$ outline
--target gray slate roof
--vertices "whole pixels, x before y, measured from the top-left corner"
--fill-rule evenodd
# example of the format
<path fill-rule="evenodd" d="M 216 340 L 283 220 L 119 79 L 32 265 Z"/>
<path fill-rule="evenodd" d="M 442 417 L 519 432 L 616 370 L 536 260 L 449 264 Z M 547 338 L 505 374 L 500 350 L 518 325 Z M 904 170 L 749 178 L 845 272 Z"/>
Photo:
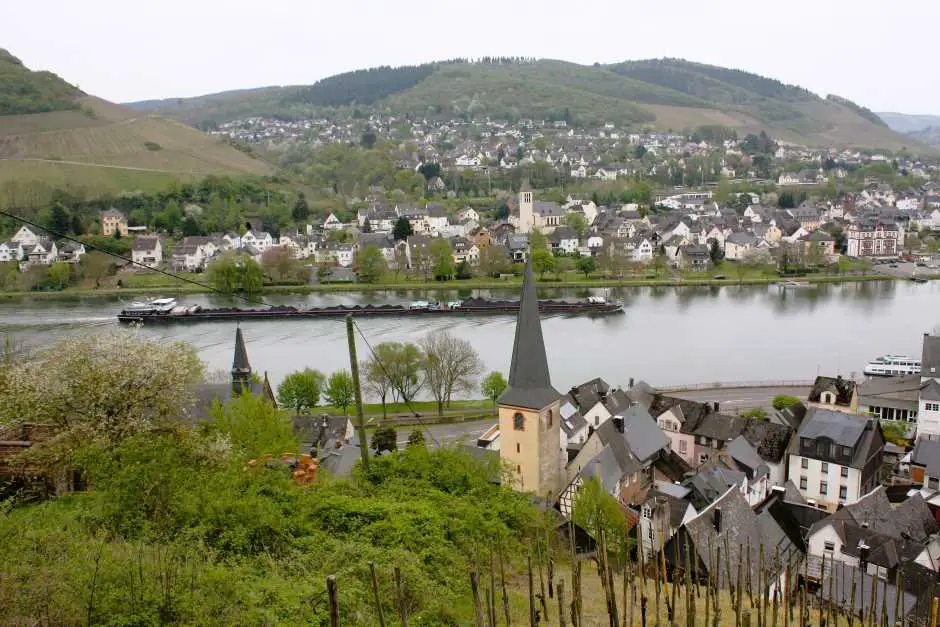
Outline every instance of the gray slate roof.
<path fill-rule="evenodd" d="M 639 406 L 632 406 L 626 411 L 618 415 L 624 419 L 624 437 L 627 441 L 633 454 L 642 462 L 648 461 L 669 445 L 669 441 L 647 410 Z"/>
<path fill-rule="evenodd" d="M 499 400 L 500 404 L 529 409 L 543 409 L 558 399 L 561 395 L 551 384 L 550 375 L 540 321 L 536 288 L 531 256 L 529 256 L 525 271 L 522 297 L 516 327 L 508 387 Z"/>
<path fill-rule="evenodd" d="M 866 417 L 850 415 L 845 413 L 826 410 L 816 410 L 803 425 L 799 435 L 803 438 L 817 439 L 823 437 L 827 438 L 839 445 L 849 447 L 855 447 L 864 432 L 868 420 Z"/>
<path fill-rule="evenodd" d="M 926 474 L 931 477 L 940 477 L 940 441 L 936 440 L 930 440 L 921 436 L 917 441 L 912 454 L 912 463 L 921 466 L 925 467 Z"/>
<path fill-rule="evenodd" d="M 940 377 L 940 336 L 933 336 L 925 333 L 923 339 L 922 357 L 921 362 L 922 362 L 921 375 L 927 377 Z"/>

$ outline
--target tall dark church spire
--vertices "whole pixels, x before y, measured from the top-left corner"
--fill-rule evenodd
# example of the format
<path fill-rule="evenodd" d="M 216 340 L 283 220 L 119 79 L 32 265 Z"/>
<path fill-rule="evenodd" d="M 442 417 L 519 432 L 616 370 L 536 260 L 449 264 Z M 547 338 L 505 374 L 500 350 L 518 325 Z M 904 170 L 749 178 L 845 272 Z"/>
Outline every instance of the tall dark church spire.
<path fill-rule="evenodd" d="M 552 387 L 540 321 L 536 286 L 530 253 L 525 270 L 522 295 L 515 333 L 511 367 L 507 389 L 499 399 L 499 404 L 529 409 L 541 409 L 547 407 L 562 395 Z"/>
<path fill-rule="evenodd" d="M 252 369 L 249 363 L 243 335 L 239 326 L 236 332 L 234 357 L 231 374 L 233 393 L 238 396 L 244 390 L 250 390 Z"/>

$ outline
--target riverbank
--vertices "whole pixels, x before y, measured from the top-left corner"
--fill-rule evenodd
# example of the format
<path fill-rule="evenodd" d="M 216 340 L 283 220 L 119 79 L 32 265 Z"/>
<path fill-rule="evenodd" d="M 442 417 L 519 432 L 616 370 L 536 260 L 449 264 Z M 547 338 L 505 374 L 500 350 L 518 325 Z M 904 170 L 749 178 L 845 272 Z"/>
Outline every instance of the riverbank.
<path fill-rule="evenodd" d="M 566 280 L 556 281 L 549 279 L 539 282 L 539 288 L 574 288 L 578 289 L 620 287 L 630 287 L 771 285 L 790 280 L 814 284 L 883 281 L 905 281 L 909 279 L 889 274 L 845 275 L 830 274 L 794 277 L 790 279 L 782 277 L 751 277 L 740 279 L 732 278 L 718 279 L 711 276 L 701 278 L 682 277 Z M 521 279 L 514 278 L 503 280 L 485 280 L 477 279 L 423 282 L 355 283 L 296 285 L 266 285 L 260 294 L 252 295 L 259 298 L 265 294 L 305 294 L 339 292 L 414 291 L 428 292 L 485 289 L 492 290 L 521 288 Z M 22 291 L 0 292 L 0 300 L 28 298 L 53 299 L 68 299 L 86 296 L 108 297 L 126 295 L 173 295 L 210 293 L 214 291 L 209 287 L 201 287 L 190 284 L 170 285 L 158 286 L 109 288 L 70 287 L 60 291 Z M 933 274 L 923 278 L 931 280 L 940 280 L 940 274 Z"/>

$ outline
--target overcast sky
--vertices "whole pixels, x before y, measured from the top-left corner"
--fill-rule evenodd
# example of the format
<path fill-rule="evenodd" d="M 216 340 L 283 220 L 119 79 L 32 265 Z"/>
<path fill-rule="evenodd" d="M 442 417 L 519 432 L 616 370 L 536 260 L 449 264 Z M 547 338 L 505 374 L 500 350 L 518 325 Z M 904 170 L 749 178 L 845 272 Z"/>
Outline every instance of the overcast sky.
<path fill-rule="evenodd" d="M 309 83 L 339 72 L 379 65 L 399 65 L 457 57 L 498 56 L 533 56 L 587 63 L 669 56 L 746 70 L 803 86 L 819 94 L 836 93 L 877 111 L 940 114 L 940 64 L 936 63 L 940 0 L 791 0 L 784 2 L 749 0 L 439 0 L 435 2 L 404 2 L 389 0 L 61 0 L 0 0 L 0 43 L 32 69 L 52 70 L 89 93 L 114 101 L 191 96 L 238 88 Z"/>

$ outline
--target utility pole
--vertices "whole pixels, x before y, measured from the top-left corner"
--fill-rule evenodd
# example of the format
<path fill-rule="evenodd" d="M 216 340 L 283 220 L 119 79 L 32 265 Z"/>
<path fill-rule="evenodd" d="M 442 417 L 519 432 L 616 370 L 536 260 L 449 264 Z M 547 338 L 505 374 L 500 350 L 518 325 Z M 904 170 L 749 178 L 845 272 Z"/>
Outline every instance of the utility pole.
<path fill-rule="evenodd" d="M 368 442 L 366 438 L 364 420 L 363 407 L 359 373 L 359 366 L 357 358 L 355 337 L 354 332 L 354 323 L 352 315 L 346 315 L 346 326 L 352 377 L 354 388 L 354 393 L 357 423 L 356 421 L 356 428 L 359 441 L 363 467 L 367 473 L 369 470 L 369 465 Z"/>

